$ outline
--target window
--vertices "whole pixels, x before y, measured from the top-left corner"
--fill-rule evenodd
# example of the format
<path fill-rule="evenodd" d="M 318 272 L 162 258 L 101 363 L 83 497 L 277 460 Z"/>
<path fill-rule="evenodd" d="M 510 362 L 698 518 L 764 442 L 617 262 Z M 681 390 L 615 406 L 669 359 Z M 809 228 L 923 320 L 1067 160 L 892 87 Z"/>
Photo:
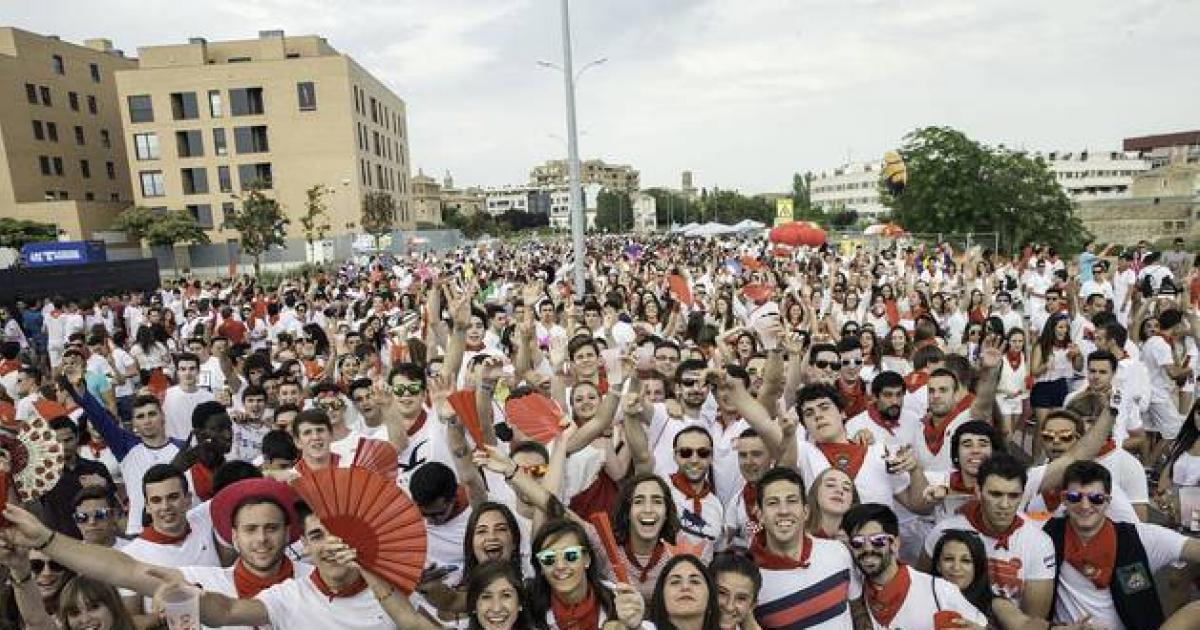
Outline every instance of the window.
<path fill-rule="evenodd" d="M 94 115 L 98 113 L 98 108 L 96 99 L 94 95 L 88 95 L 86 98 L 89 113 Z"/>
<path fill-rule="evenodd" d="M 241 127 L 234 127 L 235 145 L 237 153 L 242 154 L 267 152 L 269 148 L 267 136 L 267 128 L 264 124 L 255 126 Z"/>
<path fill-rule="evenodd" d="M 258 184 L 262 187 L 268 189 L 272 187 L 272 172 L 270 163 L 256 163 L 252 164 L 243 164 L 238 166 L 239 180 L 240 185 L 243 190 L 250 188 L 252 184 Z"/>
<path fill-rule="evenodd" d="M 96 83 L 100 83 L 101 81 L 100 73 L 98 65 L 94 63 L 89 64 L 89 69 L 92 81 Z"/>
<path fill-rule="evenodd" d="M 209 192 L 207 180 L 207 175 L 206 168 L 185 168 L 180 170 L 183 190 L 184 195 L 201 194 L 205 194 Z"/>
<path fill-rule="evenodd" d="M 100 132 L 101 143 L 104 148 L 111 148 L 111 138 L 109 132 L 105 129 L 101 129 Z"/>
<path fill-rule="evenodd" d="M 46 156 L 39 156 L 39 164 L 42 175 L 48 176 L 52 174 L 50 157 Z"/>
<path fill-rule="evenodd" d="M 210 117 L 215 118 L 221 118 L 224 114 L 224 110 L 221 92 L 218 90 L 208 90 L 208 98 L 210 113 Z"/>
<path fill-rule="evenodd" d="M 58 198 L 61 200 L 67 200 L 69 199 L 69 195 L 67 191 L 60 191 L 62 190 L 58 191 Z"/>
<path fill-rule="evenodd" d="M 152 103 L 151 95 L 132 95 L 127 98 L 131 123 L 154 122 Z"/>
<path fill-rule="evenodd" d="M 65 75 L 65 68 L 63 58 L 59 55 L 52 55 L 52 68 L 55 73 L 61 75 Z"/>
<path fill-rule="evenodd" d="M 117 179 L 116 178 L 115 163 L 111 161 L 106 161 L 106 172 L 108 179 L 113 180 Z"/>
<path fill-rule="evenodd" d="M 41 141 L 45 140 L 44 130 L 42 122 L 38 120 L 33 120 L 32 123 L 33 133 L 36 140 Z"/>
<path fill-rule="evenodd" d="M 80 171 L 83 178 L 91 178 L 90 169 L 90 162 L 86 159 L 80 159 Z"/>
<path fill-rule="evenodd" d="M 39 90 L 40 90 L 41 101 L 43 105 L 48 106 L 52 106 L 51 91 L 49 87 L 45 86 L 40 86 Z"/>
<path fill-rule="evenodd" d="M 199 130 L 176 131 L 177 151 L 178 157 L 183 158 L 203 156 L 202 132 Z"/>
<path fill-rule="evenodd" d="M 380 137 L 378 131 L 372 131 L 372 139 L 373 151 L 374 155 L 379 156 L 381 155 L 380 144 Z"/>
<path fill-rule="evenodd" d="M 187 120 L 199 118 L 198 108 L 196 97 L 194 92 L 182 92 L 180 93 L 173 93 L 170 95 L 173 117 L 176 120 Z"/>
<path fill-rule="evenodd" d="M 78 96 L 76 92 L 70 91 L 72 92 L 68 92 L 68 100 L 70 109 L 74 111 L 79 111 L 79 103 Z"/>
<path fill-rule="evenodd" d="M 214 154 L 220 156 L 227 155 L 228 151 L 225 130 L 224 128 L 213 128 L 213 134 Z"/>
<path fill-rule="evenodd" d="M 261 87 L 254 87 L 250 88 L 238 88 L 229 90 L 230 98 L 230 111 L 233 116 L 260 115 L 264 113 L 263 91 Z"/>
<path fill-rule="evenodd" d="M 309 111 L 316 110 L 316 106 L 315 86 L 313 82 L 297 82 L 297 92 L 299 107 L 300 111 Z"/>
<path fill-rule="evenodd" d="M 221 206 L 222 216 L 227 217 L 234 213 L 234 202 L 223 202 Z"/>
<path fill-rule="evenodd" d="M 64 176 L 65 172 L 63 164 L 63 159 L 60 157 L 53 157 L 52 160 L 53 164 L 53 168 L 55 175 L 60 176 Z"/>
<path fill-rule="evenodd" d="M 370 106 L 372 122 L 378 123 L 378 105 L 376 100 L 373 96 L 370 99 Z"/>
<path fill-rule="evenodd" d="M 46 131 L 48 139 L 53 142 L 58 142 L 57 126 L 56 123 L 50 122 L 46 122 Z"/>
<path fill-rule="evenodd" d="M 118 202 L 120 201 L 120 197 L 119 193 L 113 192 L 115 193 L 111 193 L 110 198 L 111 201 Z"/>
<path fill-rule="evenodd" d="M 85 192 L 85 200 L 88 201 L 94 201 L 95 199 L 95 194 L 92 192 Z"/>
<path fill-rule="evenodd" d="M 231 174 L 229 166 L 222 165 L 217 167 L 219 190 L 224 193 L 232 192 L 232 187 Z"/>
<path fill-rule="evenodd" d="M 163 179 L 163 175 L 161 171 L 141 171 L 139 175 L 142 193 L 143 197 L 160 197 L 165 196 L 165 191 Z"/>
<path fill-rule="evenodd" d="M 134 135 L 135 155 L 138 160 L 155 160 L 160 158 L 159 145 L 156 133 L 141 133 Z"/>
<path fill-rule="evenodd" d="M 226 61 L 229 63 L 242 63 L 249 62 L 252 60 L 250 57 L 241 56 L 237 57 L 231 57 Z"/>
<path fill-rule="evenodd" d="M 189 204 L 185 206 L 186 211 L 192 216 L 201 227 L 208 228 L 213 228 L 213 222 L 212 209 L 210 204 Z"/>
<path fill-rule="evenodd" d="M 38 100 L 38 95 L 36 86 L 27 82 L 25 86 L 27 98 L 27 101 L 32 104 L 37 104 Z"/>
<path fill-rule="evenodd" d="M 76 125 L 74 129 L 75 140 L 77 145 L 86 145 L 84 131 L 82 126 Z"/>

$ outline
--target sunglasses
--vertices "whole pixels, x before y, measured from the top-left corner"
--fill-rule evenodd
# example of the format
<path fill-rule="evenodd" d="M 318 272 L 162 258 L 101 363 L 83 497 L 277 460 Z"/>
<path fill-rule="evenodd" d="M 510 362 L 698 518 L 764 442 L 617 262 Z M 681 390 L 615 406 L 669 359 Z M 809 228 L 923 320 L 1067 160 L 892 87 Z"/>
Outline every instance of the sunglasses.
<path fill-rule="evenodd" d="M 344 408 L 345 404 L 340 398 L 332 397 L 322 398 L 317 401 L 317 405 L 322 408 L 336 410 Z"/>
<path fill-rule="evenodd" d="M 537 464 L 539 465 L 518 466 L 519 469 L 535 479 L 541 479 L 548 473 L 548 464 Z"/>
<path fill-rule="evenodd" d="M 581 559 L 583 552 L 583 546 L 572 546 L 561 549 L 561 555 L 564 561 L 568 564 L 575 564 Z M 535 556 L 543 567 L 553 567 L 556 563 L 560 550 L 547 549 L 538 552 Z"/>
<path fill-rule="evenodd" d="M 29 563 L 32 574 L 40 574 L 48 567 L 51 572 L 58 573 L 65 571 L 65 567 L 62 565 L 52 560 L 49 561 L 40 559 L 30 559 Z"/>
<path fill-rule="evenodd" d="M 1097 506 L 1105 504 L 1110 497 L 1104 493 L 1084 493 L 1076 491 L 1063 491 L 1062 496 L 1068 503 L 1077 504 L 1083 501 L 1085 497 L 1092 505 Z"/>
<path fill-rule="evenodd" d="M 91 512 L 80 511 L 74 513 L 73 518 L 77 524 L 84 524 L 93 519 L 97 522 L 106 522 L 113 514 L 108 508 L 101 508 Z"/>
<path fill-rule="evenodd" d="M 417 383 L 411 383 L 407 384 L 401 384 L 393 386 L 392 391 L 397 396 L 403 396 L 407 395 L 414 396 L 419 394 L 424 390 L 424 385 Z"/>
<path fill-rule="evenodd" d="M 844 359 L 842 362 L 843 365 L 850 364 L 848 365 L 858 366 L 862 365 L 863 361 L 860 357 L 859 359 Z"/>
<path fill-rule="evenodd" d="M 890 534 L 884 533 L 877 533 L 877 534 L 853 536 L 849 540 L 850 547 L 855 550 L 863 550 L 868 544 L 875 549 L 882 549 L 888 547 L 894 539 Z"/>
<path fill-rule="evenodd" d="M 843 364 L 839 361 L 833 361 L 817 360 L 812 363 L 818 369 L 825 369 L 840 370 Z"/>
<path fill-rule="evenodd" d="M 712 453 L 711 449 L 707 447 L 691 448 L 693 447 L 680 447 L 676 449 L 676 453 L 683 459 L 691 459 L 694 455 L 702 459 L 706 459 L 710 457 Z"/>
<path fill-rule="evenodd" d="M 1043 431 L 1041 434 L 1042 439 L 1047 442 L 1070 442 L 1075 440 L 1076 438 L 1074 431 L 1068 431 L 1052 432 L 1054 431 Z"/>

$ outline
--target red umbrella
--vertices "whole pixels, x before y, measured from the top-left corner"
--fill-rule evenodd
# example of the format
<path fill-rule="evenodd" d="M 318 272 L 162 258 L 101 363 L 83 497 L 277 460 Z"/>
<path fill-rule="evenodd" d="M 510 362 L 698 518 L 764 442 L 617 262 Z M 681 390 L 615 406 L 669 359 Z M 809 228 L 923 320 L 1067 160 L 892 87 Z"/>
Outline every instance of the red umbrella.
<path fill-rule="evenodd" d="M 795 221 L 778 226 L 772 229 L 769 234 L 769 241 L 773 243 L 781 243 L 794 246 L 805 246 L 816 247 L 825 243 L 826 237 L 824 230 L 814 224 L 809 222 Z"/>

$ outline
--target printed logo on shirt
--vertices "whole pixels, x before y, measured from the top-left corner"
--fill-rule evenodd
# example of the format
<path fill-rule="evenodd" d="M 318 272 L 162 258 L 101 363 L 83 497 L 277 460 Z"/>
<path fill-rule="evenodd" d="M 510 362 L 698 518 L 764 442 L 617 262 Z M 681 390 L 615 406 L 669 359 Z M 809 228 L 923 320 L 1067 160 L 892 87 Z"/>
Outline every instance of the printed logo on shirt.
<path fill-rule="evenodd" d="M 1130 565 L 1124 566 L 1116 568 L 1116 578 L 1122 589 L 1125 593 L 1131 595 L 1151 588 L 1152 584 L 1149 574 L 1142 562 Z"/>
<path fill-rule="evenodd" d="M 1021 596 L 1023 584 L 1021 577 L 1022 561 L 1018 558 L 1012 558 L 1008 560 L 989 558 L 988 562 L 989 570 L 989 575 L 995 594 L 1010 599 L 1017 599 Z"/>
<path fill-rule="evenodd" d="M 701 514 L 692 511 L 686 508 L 684 508 L 680 517 L 680 522 L 681 528 L 687 533 L 700 538 L 708 540 L 716 540 L 713 536 L 709 535 L 703 532 L 708 528 L 708 524 Z"/>

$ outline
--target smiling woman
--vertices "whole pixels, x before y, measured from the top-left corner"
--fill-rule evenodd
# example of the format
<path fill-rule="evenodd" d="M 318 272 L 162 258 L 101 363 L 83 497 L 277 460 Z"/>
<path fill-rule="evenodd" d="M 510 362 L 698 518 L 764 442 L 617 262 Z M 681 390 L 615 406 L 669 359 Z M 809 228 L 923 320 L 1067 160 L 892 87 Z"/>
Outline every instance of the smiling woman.
<path fill-rule="evenodd" d="M 647 616 L 648 620 L 658 628 L 697 630 L 718 630 L 720 617 L 716 588 L 700 560 L 690 555 L 674 556 L 667 564 L 658 579 Z"/>

